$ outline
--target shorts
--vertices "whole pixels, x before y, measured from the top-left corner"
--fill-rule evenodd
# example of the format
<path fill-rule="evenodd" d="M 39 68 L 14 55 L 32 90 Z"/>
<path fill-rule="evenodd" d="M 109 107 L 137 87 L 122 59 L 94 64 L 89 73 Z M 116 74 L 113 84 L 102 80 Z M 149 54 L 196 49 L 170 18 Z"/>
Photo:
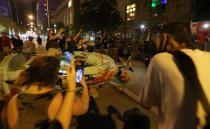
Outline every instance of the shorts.
<path fill-rule="evenodd" d="M 52 56 L 59 57 L 62 55 L 62 52 L 60 48 L 49 48 L 48 51 L 48 56 Z"/>

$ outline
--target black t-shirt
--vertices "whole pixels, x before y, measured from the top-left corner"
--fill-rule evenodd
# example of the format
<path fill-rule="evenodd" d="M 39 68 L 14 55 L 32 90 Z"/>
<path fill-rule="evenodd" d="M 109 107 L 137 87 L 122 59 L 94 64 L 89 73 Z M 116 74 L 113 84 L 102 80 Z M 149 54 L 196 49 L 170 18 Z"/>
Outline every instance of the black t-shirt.
<path fill-rule="evenodd" d="M 16 41 L 17 43 L 18 48 L 19 47 L 23 46 L 23 40 L 19 39 L 17 39 Z"/>
<path fill-rule="evenodd" d="M 76 47 L 76 42 L 72 40 L 71 41 L 67 41 L 67 50 L 72 53 L 75 51 L 77 46 Z"/>
<path fill-rule="evenodd" d="M 37 42 L 40 43 L 42 42 L 42 39 L 41 38 L 37 38 Z"/>

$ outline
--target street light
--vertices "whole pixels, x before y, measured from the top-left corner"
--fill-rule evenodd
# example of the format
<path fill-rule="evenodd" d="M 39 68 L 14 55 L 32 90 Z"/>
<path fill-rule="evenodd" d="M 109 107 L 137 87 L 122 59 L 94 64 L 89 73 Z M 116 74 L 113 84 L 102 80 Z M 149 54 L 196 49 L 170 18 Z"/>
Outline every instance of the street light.
<path fill-rule="evenodd" d="M 142 30 L 143 28 L 144 30 L 145 26 L 143 23 L 140 27 L 141 27 Z"/>
<path fill-rule="evenodd" d="M 203 28 L 208 29 L 206 28 L 210 27 L 210 25 L 207 23 L 206 22 L 203 26 Z"/>
<path fill-rule="evenodd" d="M 32 16 L 34 15 L 30 15 L 27 17 L 31 20 L 33 20 L 34 17 Z"/>

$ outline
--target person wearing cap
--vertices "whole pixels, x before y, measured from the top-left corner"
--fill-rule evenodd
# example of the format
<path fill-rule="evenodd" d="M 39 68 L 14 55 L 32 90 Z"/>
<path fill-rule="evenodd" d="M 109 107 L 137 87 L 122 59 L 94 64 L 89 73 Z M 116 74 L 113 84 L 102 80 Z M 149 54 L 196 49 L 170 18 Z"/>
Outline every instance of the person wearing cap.
<path fill-rule="evenodd" d="M 26 57 L 28 60 L 32 55 L 36 54 L 36 50 L 35 43 L 33 41 L 33 36 L 32 38 L 30 35 L 29 40 L 25 41 L 23 45 L 23 50 L 22 51 L 23 53 Z"/>

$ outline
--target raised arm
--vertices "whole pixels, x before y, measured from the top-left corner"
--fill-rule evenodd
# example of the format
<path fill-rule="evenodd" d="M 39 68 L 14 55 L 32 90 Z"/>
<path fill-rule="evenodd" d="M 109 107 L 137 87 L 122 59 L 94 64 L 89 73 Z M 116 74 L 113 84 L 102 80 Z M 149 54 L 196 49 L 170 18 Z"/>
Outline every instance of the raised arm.
<path fill-rule="evenodd" d="M 75 41 L 78 39 L 82 31 L 82 29 L 80 29 L 80 30 L 75 36 L 73 39 Z"/>
<path fill-rule="evenodd" d="M 64 32 L 64 29 L 60 29 L 60 30 L 56 35 L 52 36 L 49 37 L 49 40 L 54 40 L 59 37 L 62 32 Z"/>
<path fill-rule="evenodd" d="M 63 128 L 64 129 L 69 129 L 70 124 L 71 122 L 72 116 L 72 112 L 73 104 L 75 96 L 76 79 L 76 72 L 75 67 L 74 58 L 72 58 L 71 65 L 71 72 L 69 72 L 69 67 L 67 67 L 67 77 L 68 89 L 65 96 L 62 104 L 59 111 L 58 112 L 55 119 L 59 121 L 61 124 Z"/>

